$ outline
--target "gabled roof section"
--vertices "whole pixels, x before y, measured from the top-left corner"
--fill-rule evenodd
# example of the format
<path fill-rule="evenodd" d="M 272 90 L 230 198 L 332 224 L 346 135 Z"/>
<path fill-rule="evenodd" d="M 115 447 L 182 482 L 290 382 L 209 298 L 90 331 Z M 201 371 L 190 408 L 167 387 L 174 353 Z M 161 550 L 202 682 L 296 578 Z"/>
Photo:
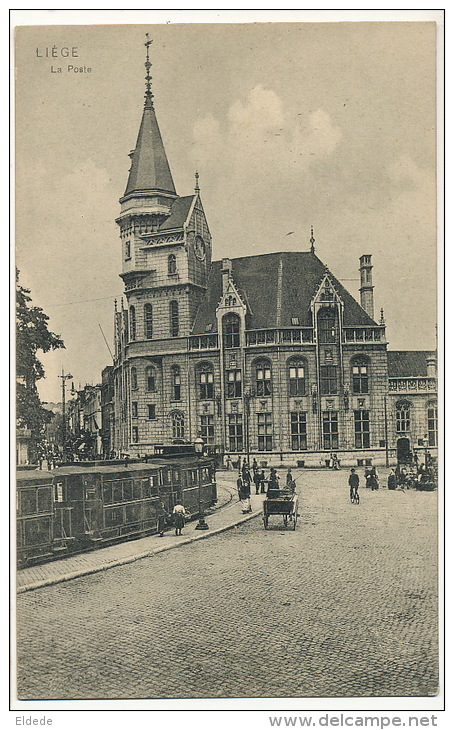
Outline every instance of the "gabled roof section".
<path fill-rule="evenodd" d="M 243 299 L 248 302 L 250 310 L 246 325 L 252 329 L 271 328 L 291 326 L 292 318 L 298 318 L 301 326 L 312 326 L 310 305 L 313 298 L 327 272 L 330 278 L 344 304 L 344 324 L 354 326 L 372 326 L 376 325 L 353 297 L 327 269 L 320 259 L 312 252 L 284 252 L 232 259 L 232 278 Z M 206 295 L 199 308 L 193 330 L 195 334 L 204 333 L 208 325 L 212 326 L 212 331 L 217 331 L 216 308 L 222 294 L 221 261 L 214 261 L 211 268 Z"/>
<path fill-rule="evenodd" d="M 146 100 L 136 145 L 132 159 L 132 164 L 125 192 L 125 196 L 135 192 L 154 191 L 165 192 L 175 195 L 176 193 L 170 169 L 161 136 L 154 108 L 148 96 Z"/>
<path fill-rule="evenodd" d="M 388 362 L 388 371 L 389 377 L 427 377 L 427 357 L 431 357 L 436 358 L 436 351 L 387 351 Z"/>
<path fill-rule="evenodd" d="M 191 196 L 178 197 L 173 203 L 171 208 L 169 217 L 162 224 L 159 229 L 161 231 L 178 228 L 182 228 L 187 221 L 195 195 L 189 195 Z"/>

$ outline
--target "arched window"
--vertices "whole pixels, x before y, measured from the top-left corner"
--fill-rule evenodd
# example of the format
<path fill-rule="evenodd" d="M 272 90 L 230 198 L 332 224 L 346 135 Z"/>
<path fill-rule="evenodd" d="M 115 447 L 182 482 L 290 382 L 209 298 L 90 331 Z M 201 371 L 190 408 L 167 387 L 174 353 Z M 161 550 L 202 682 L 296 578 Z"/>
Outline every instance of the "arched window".
<path fill-rule="evenodd" d="M 364 394 L 369 392 L 369 359 L 365 356 L 357 356 L 351 359 L 352 383 L 352 390 L 354 394 Z"/>
<path fill-rule="evenodd" d="M 146 390 L 149 392 L 156 392 L 156 369 L 152 366 L 148 366 L 146 369 Z"/>
<path fill-rule="evenodd" d="M 271 365 L 270 361 L 266 359 L 263 359 L 256 362 L 255 365 L 256 394 L 258 397 L 271 395 Z"/>
<path fill-rule="evenodd" d="M 336 341 L 336 314 L 335 310 L 331 308 L 322 308 L 318 314 L 318 338 L 320 343 L 332 343 Z"/>
<path fill-rule="evenodd" d="M 407 433 L 410 429 L 410 412 L 411 404 L 406 401 L 398 401 L 396 404 L 396 431 L 399 433 Z"/>
<path fill-rule="evenodd" d="M 214 395 L 214 382 L 213 367 L 211 363 L 202 363 L 197 366 L 197 383 L 199 392 L 199 396 L 201 400 L 213 399 Z"/>
<path fill-rule="evenodd" d="M 240 346 L 240 317 L 234 313 L 225 315 L 222 322 L 223 337 L 224 348 L 234 348 Z"/>
<path fill-rule="evenodd" d="M 135 367 L 132 367 L 131 370 L 131 388 L 135 390 L 136 389 L 138 388 L 137 373 L 137 371 Z"/>
<path fill-rule="evenodd" d="M 176 410 L 171 416 L 172 422 L 172 437 L 175 439 L 184 439 L 185 431 L 185 425 L 184 414 Z"/>
<path fill-rule="evenodd" d="M 427 415 L 428 444 L 430 446 L 437 446 L 438 436 L 438 408 L 436 402 L 431 402 L 428 404 Z"/>
<path fill-rule="evenodd" d="M 306 393 L 306 361 L 301 358 L 291 358 L 288 362 L 289 393 L 290 396 L 304 396 Z"/>
<path fill-rule="evenodd" d="M 129 313 L 130 335 L 130 340 L 132 341 L 136 339 L 136 313 L 135 308 L 134 306 L 130 306 Z"/>
<path fill-rule="evenodd" d="M 178 365 L 174 365 L 171 369 L 172 394 L 172 400 L 177 400 L 177 401 L 181 400 L 181 379 L 180 368 Z"/>
<path fill-rule="evenodd" d="M 177 272 L 177 268 L 176 255 L 171 253 L 168 257 L 168 274 L 174 274 Z"/>
<path fill-rule="evenodd" d="M 153 318 L 152 305 L 148 302 L 144 307 L 144 314 L 145 332 L 145 336 L 147 339 L 151 339 L 153 335 Z"/>
<path fill-rule="evenodd" d="M 170 333 L 172 337 L 177 337 L 179 334 L 179 308 L 177 300 L 172 300 L 169 305 L 170 325 Z"/>

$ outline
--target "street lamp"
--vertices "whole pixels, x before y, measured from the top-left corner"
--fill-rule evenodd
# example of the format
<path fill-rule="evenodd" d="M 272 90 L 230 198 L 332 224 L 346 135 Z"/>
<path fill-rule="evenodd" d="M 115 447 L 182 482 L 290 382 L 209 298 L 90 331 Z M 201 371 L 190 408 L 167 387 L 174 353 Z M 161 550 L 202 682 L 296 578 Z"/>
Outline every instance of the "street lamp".
<path fill-rule="evenodd" d="M 200 462 L 203 455 L 204 445 L 204 441 L 200 436 L 195 439 L 194 446 L 195 450 L 198 460 L 198 503 L 199 519 L 198 523 L 195 528 L 197 530 L 205 530 L 209 529 L 209 527 L 205 520 L 202 510 L 201 505 L 201 475 Z"/>
<path fill-rule="evenodd" d="M 66 380 L 72 380 L 73 376 L 70 374 L 64 374 L 64 371 L 62 367 L 62 374 L 57 377 L 62 378 L 62 405 L 63 435 L 62 433 L 63 439 L 63 449 L 65 448 L 66 436 L 66 415 L 65 402 L 66 384 Z"/>

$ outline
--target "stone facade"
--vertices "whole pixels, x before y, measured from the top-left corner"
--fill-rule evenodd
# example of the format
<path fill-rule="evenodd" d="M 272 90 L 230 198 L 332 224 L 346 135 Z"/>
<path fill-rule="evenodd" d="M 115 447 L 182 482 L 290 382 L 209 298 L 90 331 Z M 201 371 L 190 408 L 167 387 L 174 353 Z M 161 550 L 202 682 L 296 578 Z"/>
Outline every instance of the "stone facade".
<path fill-rule="evenodd" d="M 343 465 L 396 463 L 398 438 L 403 437 L 395 419 L 396 393 L 389 373 L 386 332 L 383 316 L 375 322 L 371 254 L 360 258 L 361 307 L 315 254 L 313 234 L 309 251 L 268 254 L 212 262 L 212 243 L 196 177 L 194 195 L 177 197 L 150 96 L 146 95 L 145 107 L 119 218 L 125 295 L 115 313 L 114 409 L 112 443 L 118 453 L 138 454 L 151 453 L 155 444 L 193 440 L 201 434 L 206 443 L 236 457 L 253 456 L 265 463 L 323 466 L 335 452 Z M 428 391 L 417 387 L 417 394 L 405 391 L 412 403 L 411 449 L 418 445 L 426 432 Z"/>

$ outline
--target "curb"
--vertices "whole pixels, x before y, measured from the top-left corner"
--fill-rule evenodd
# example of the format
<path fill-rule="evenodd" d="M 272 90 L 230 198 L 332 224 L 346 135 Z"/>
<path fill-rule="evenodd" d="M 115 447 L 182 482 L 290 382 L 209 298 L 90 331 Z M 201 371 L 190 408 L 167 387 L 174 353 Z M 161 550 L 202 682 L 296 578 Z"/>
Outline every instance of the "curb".
<path fill-rule="evenodd" d="M 263 510 L 258 510 L 234 522 L 224 526 L 192 536 L 172 545 L 164 546 L 135 555 L 109 562 L 102 565 L 77 571 L 21 586 L 17 589 L 16 594 L 22 594 L 31 591 L 69 581 L 76 578 L 94 574 L 105 571 L 111 568 L 129 564 L 142 559 L 150 557 L 174 549 L 176 549 L 199 540 L 206 539 L 214 535 L 219 534 L 233 528 L 254 518 L 261 514 Z"/>

